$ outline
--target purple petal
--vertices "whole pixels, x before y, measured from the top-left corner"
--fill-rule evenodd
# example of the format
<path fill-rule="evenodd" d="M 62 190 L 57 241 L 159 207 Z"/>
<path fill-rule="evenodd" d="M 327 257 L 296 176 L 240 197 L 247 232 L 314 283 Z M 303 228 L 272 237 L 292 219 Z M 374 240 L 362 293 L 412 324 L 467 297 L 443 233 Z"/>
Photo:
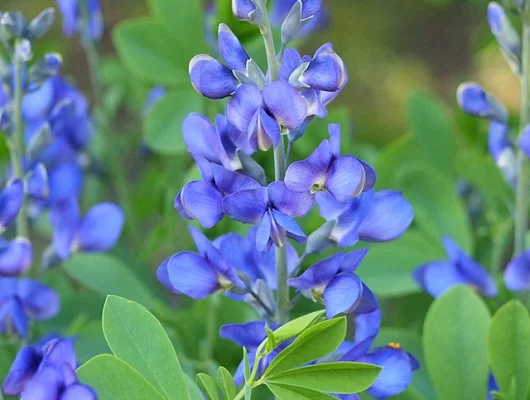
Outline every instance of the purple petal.
<path fill-rule="evenodd" d="M 342 203 L 338 201 L 331 193 L 327 192 L 317 192 L 315 195 L 316 201 L 319 207 L 319 212 L 322 217 L 327 221 L 339 218 L 340 215 L 347 211 L 350 207 L 350 203 Z"/>
<path fill-rule="evenodd" d="M 329 143 L 330 141 L 330 146 L 333 157 L 337 158 L 340 156 L 341 152 L 341 125 L 339 124 L 329 124 L 328 128 L 329 136 L 330 136 Z"/>
<path fill-rule="evenodd" d="M 255 264 L 250 259 L 247 239 L 235 233 L 230 233 L 216 239 L 215 243 L 222 255 L 238 270 L 245 273 L 247 275 L 254 281 L 256 277 Z"/>
<path fill-rule="evenodd" d="M 328 318 L 332 318 L 337 315 L 342 313 L 351 311 L 360 298 L 362 291 L 362 283 L 354 274 L 341 274 L 332 280 L 327 286 L 323 294 L 323 298 L 326 309 L 326 314 Z"/>
<path fill-rule="evenodd" d="M 190 62 L 189 68 L 190 78 L 194 88 L 204 96 L 213 99 L 221 99 L 232 95 L 236 90 L 238 86 L 238 81 L 231 70 L 210 56 L 201 54 L 194 57 Z"/>
<path fill-rule="evenodd" d="M 255 150 L 259 149 L 266 152 L 271 146 L 275 148 L 279 142 L 281 133 L 280 131 L 280 127 L 276 121 L 271 117 L 260 107 L 254 115 L 249 125 L 248 138 L 251 147 Z"/>
<path fill-rule="evenodd" d="M 397 395 L 405 390 L 410 384 L 412 380 L 412 367 L 407 353 L 402 349 L 398 349 L 388 346 L 376 348 L 366 355 L 358 359 L 358 361 L 377 365 L 383 368 L 378 377 L 372 385 L 367 391 L 371 395 L 377 398 L 385 398 Z"/>
<path fill-rule="evenodd" d="M 365 171 L 361 163 L 355 158 L 351 156 L 342 156 L 331 163 L 329 171 L 326 173 L 325 188 L 336 197 L 338 201 L 346 202 L 349 198 L 354 197 L 361 193 L 364 186 L 365 178 Z"/>
<path fill-rule="evenodd" d="M 63 364 L 69 366 L 73 371 L 77 366 L 77 361 L 74 346 L 74 341 L 70 339 L 66 339 L 61 337 L 55 337 L 50 340 L 43 346 L 44 358 L 43 362 L 48 365 L 63 366 Z"/>
<path fill-rule="evenodd" d="M 77 164 L 71 163 L 63 163 L 53 167 L 53 168 L 48 171 L 49 188 L 50 192 L 49 197 L 50 201 L 54 202 L 73 197 L 77 198 L 80 196 L 83 184 L 83 173 L 81 169 Z"/>
<path fill-rule="evenodd" d="M 530 125 L 525 127 L 519 138 L 519 146 L 520 148 L 526 156 L 530 158 Z"/>
<path fill-rule="evenodd" d="M 242 20 L 246 20 L 251 21 L 251 14 L 256 10 L 256 6 L 252 0 L 232 0 L 232 9 L 233 13 L 238 19 Z"/>
<path fill-rule="evenodd" d="M 58 257 L 64 260 L 68 258 L 71 252 L 75 233 L 78 227 L 80 216 L 79 207 L 76 198 L 70 198 L 59 201 L 52 204 L 50 216 L 50 222 L 54 229 L 53 236 L 53 243 L 55 251 Z"/>
<path fill-rule="evenodd" d="M 285 235 L 290 238 L 300 243 L 305 243 L 307 239 L 307 236 L 294 219 L 280 211 L 276 210 L 272 210 L 273 221 L 285 231 Z M 283 245 L 286 242 L 283 240 L 279 242 Z"/>
<path fill-rule="evenodd" d="M 179 196 L 184 212 L 192 218 L 200 222 L 203 227 L 210 228 L 217 224 L 224 216 L 222 205 L 223 198 L 216 186 L 209 182 L 205 181 L 193 181 L 184 186 Z"/>
<path fill-rule="evenodd" d="M 302 0 L 302 20 L 305 20 L 313 17 L 317 14 L 320 9 L 322 4 L 322 0 Z"/>
<path fill-rule="evenodd" d="M 362 282 L 362 292 L 361 296 L 353 311 L 358 314 L 369 314 L 374 312 L 379 309 L 379 304 L 377 299 L 371 290 Z"/>
<path fill-rule="evenodd" d="M 25 238 L 16 238 L 1 248 L 0 249 L 0 276 L 17 276 L 27 271 L 31 265 L 32 261 L 32 249 L 31 242 Z"/>
<path fill-rule="evenodd" d="M 300 290 L 305 290 L 314 288 L 328 283 L 339 273 L 341 261 L 343 255 L 342 253 L 338 253 L 330 257 L 315 264 L 307 269 L 303 274 L 296 278 L 288 279 L 288 285 Z"/>
<path fill-rule="evenodd" d="M 46 119 L 54 105 L 55 97 L 55 92 L 53 83 L 51 80 L 47 80 L 36 90 L 28 93 L 24 96 L 22 104 L 22 115 L 25 121 Z"/>
<path fill-rule="evenodd" d="M 295 69 L 299 67 L 302 63 L 302 59 L 300 55 L 297 50 L 290 48 L 285 50 L 281 65 L 279 71 L 279 79 L 284 81 L 288 81 L 290 76 Z M 282 1 L 275 3 L 283 3 Z"/>
<path fill-rule="evenodd" d="M 184 219 L 189 220 L 193 220 L 193 217 L 187 212 L 182 203 L 182 190 L 177 193 L 177 195 L 174 201 L 174 206 L 175 208 Z"/>
<path fill-rule="evenodd" d="M 165 260 L 161 263 L 157 269 L 157 279 L 168 289 L 172 291 L 176 291 L 175 290 L 171 283 L 169 276 L 168 267 L 169 261 L 171 257 Z"/>
<path fill-rule="evenodd" d="M 62 15 L 63 19 L 63 34 L 66 36 L 72 36 L 76 31 L 77 25 L 78 7 L 78 3 L 74 1 L 68 0 L 57 0 L 57 3 Z"/>
<path fill-rule="evenodd" d="M 43 367 L 25 387 L 21 398 L 35 400 L 45 400 L 58 399 L 63 383 L 62 377 L 59 369 L 54 367 Z"/>
<path fill-rule="evenodd" d="M 26 311 L 30 317 L 36 320 L 44 320 L 52 318 L 59 312 L 60 306 L 60 299 L 57 293 L 51 288 L 39 282 L 26 279 L 20 279 L 18 285 L 18 295 L 22 302 Z"/>
<path fill-rule="evenodd" d="M 269 200 L 272 206 L 283 213 L 284 213 L 291 217 L 300 217 L 305 215 L 310 211 L 314 204 L 314 197 L 308 192 L 303 193 L 289 190 L 284 182 L 280 181 L 272 182 L 268 187 L 268 194 Z"/>
<path fill-rule="evenodd" d="M 309 64 L 308 68 L 303 72 L 299 78 L 299 81 L 311 88 L 324 91 L 331 92 L 336 91 L 342 87 L 345 81 L 345 67 L 342 60 L 333 50 L 332 45 L 328 44 L 321 47 L 316 53 L 314 58 Z"/>
<path fill-rule="evenodd" d="M 107 251 L 115 245 L 119 238 L 123 228 L 125 216 L 121 208 L 113 203 L 100 203 L 90 209 L 81 221 L 77 234 L 78 245 L 80 250 L 88 252 L 100 252 Z"/>
<path fill-rule="evenodd" d="M 371 344 L 379 332 L 381 324 L 381 313 L 379 309 L 375 311 L 370 313 L 361 314 L 355 317 L 355 330 L 354 345 L 359 346 L 362 342 L 365 347 L 361 354 L 363 354 L 368 350 Z"/>
<path fill-rule="evenodd" d="M 266 337 L 265 326 L 265 321 L 254 321 L 240 324 L 228 324 L 221 326 L 220 335 L 223 339 L 230 340 L 242 347 L 245 347 L 250 350 L 257 348 Z"/>
<path fill-rule="evenodd" d="M 248 131 L 251 121 L 256 112 L 262 105 L 262 95 L 259 89 L 251 85 L 242 85 L 237 90 L 230 101 L 227 107 L 227 117 L 231 124 L 233 124 L 239 131 L 246 132 Z"/>
<path fill-rule="evenodd" d="M 275 81 L 266 86 L 263 91 L 263 100 L 267 109 L 274 117 L 279 124 L 289 129 L 295 129 L 303 123 L 307 115 L 307 105 L 304 99 L 294 87 L 288 83 L 283 81 Z"/>
<path fill-rule="evenodd" d="M 258 226 L 256 233 L 256 246 L 257 250 L 261 252 L 265 252 L 269 251 L 269 250 L 272 245 L 271 235 L 272 229 L 272 223 L 270 213 L 268 210 L 263 216 Z"/>
<path fill-rule="evenodd" d="M 452 287 L 459 284 L 467 284 L 468 282 L 462 275 L 458 269 L 453 263 L 445 261 L 435 261 L 419 267 L 413 273 L 413 277 L 420 286 L 433 297 L 437 297 L 441 295 L 446 291 Z"/>
<path fill-rule="evenodd" d="M 21 208 L 24 196 L 24 189 L 22 181 L 17 179 L 9 182 L 0 194 L 0 231 L 5 230 L 17 216 Z"/>
<path fill-rule="evenodd" d="M 267 208 L 267 189 L 262 187 L 261 188 L 240 191 L 226 197 L 223 201 L 223 207 L 226 213 L 232 218 L 243 223 L 258 224 L 261 220 Z"/>
<path fill-rule="evenodd" d="M 220 52 L 226 64 L 229 68 L 243 73 L 246 72 L 246 63 L 250 58 L 244 49 L 239 40 L 225 23 L 219 25 L 218 32 L 218 39 Z"/>
<path fill-rule="evenodd" d="M 332 154 L 329 141 L 324 139 L 309 157 L 301 161 L 293 162 L 287 169 L 285 177 L 285 185 L 289 190 L 297 192 L 309 192 L 313 190 L 315 186 L 323 187 L 326 179 L 326 173 L 329 169 L 332 158 Z"/>
<path fill-rule="evenodd" d="M 195 157 L 201 157 L 211 162 L 221 164 L 228 168 L 230 167 L 230 161 L 222 144 L 219 134 L 211 122 L 204 116 L 198 113 L 191 113 L 184 119 L 182 127 L 183 137 L 189 152 Z"/>
<path fill-rule="evenodd" d="M 402 235 L 409 227 L 414 217 L 414 212 L 412 207 L 408 201 L 403 197 L 401 192 L 384 190 L 375 193 L 372 204 L 366 216 L 359 226 L 359 235 L 360 239 L 365 241 L 382 242 L 393 240 Z"/>
<path fill-rule="evenodd" d="M 313 116 L 317 116 L 320 118 L 325 118 L 328 114 L 327 110 L 322 101 L 321 96 L 319 91 L 311 89 L 303 90 L 301 93 L 305 100 L 308 108 L 307 115 L 309 117 Z"/>
<path fill-rule="evenodd" d="M 22 393 L 24 387 L 37 371 L 42 359 L 42 354 L 38 349 L 33 346 L 24 346 L 17 354 L 15 359 L 12 364 L 8 374 L 4 380 L 2 388 L 5 394 L 14 396 Z"/>
<path fill-rule="evenodd" d="M 340 264 L 340 272 L 344 272 L 353 273 L 364 259 L 369 250 L 370 249 L 362 249 L 358 250 L 354 250 L 343 254 Z"/>
<path fill-rule="evenodd" d="M 221 192 L 225 196 L 244 190 L 258 189 L 262 186 L 254 179 L 242 174 L 235 172 L 214 164 L 212 164 L 211 167 L 213 178 L 217 187 Z"/>
<path fill-rule="evenodd" d="M 507 288 L 512 291 L 521 291 L 530 289 L 530 249 L 513 258 L 508 264 L 504 273 L 504 281 Z"/>
<path fill-rule="evenodd" d="M 499 122 L 506 122 L 508 115 L 507 111 L 504 105 L 492 95 L 484 91 L 480 86 L 475 83 L 467 83 L 462 85 L 458 88 L 457 99 L 460 106 L 465 112 L 474 116 L 487 118 Z"/>
<path fill-rule="evenodd" d="M 66 388 L 66 389 L 61 396 L 60 400 L 97 400 L 96 394 L 91 388 L 87 386 L 82 384 L 77 383 L 70 386 Z"/>
<path fill-rule="evenodd" d="M 338 243 L 340 247 L 346 247 L 354 245 L 359 239 L 359 228 L 366 217 L 372 205 L 374 195 L 373 191 L 368 191 L 370 192 L 363 193 L 355 198 L 348 201 L 348 208 L 338 218 L 337 224 L 333 229 L 330 235 L 330 238 Z"/>
<path fill-rule="evenodd" d="M 46 199 L 49 193 L 48 176 L 47 171 L 43 164 L 39 164 L 31 170 L 27 179 L 27 194 L 35 199 Z"/>
<path fill-rule="evenodd" d="M 201 299 L 205 298 L 219 290 L 221 286 L 219 282 L 219 277 L 212 267 L 206 259 L 194 253 L 188 252 L 183 252 L 175 255 L 168 261 L 167 268 L 169 278 L 174 290 L 187 295 L 195 299 Z"/>

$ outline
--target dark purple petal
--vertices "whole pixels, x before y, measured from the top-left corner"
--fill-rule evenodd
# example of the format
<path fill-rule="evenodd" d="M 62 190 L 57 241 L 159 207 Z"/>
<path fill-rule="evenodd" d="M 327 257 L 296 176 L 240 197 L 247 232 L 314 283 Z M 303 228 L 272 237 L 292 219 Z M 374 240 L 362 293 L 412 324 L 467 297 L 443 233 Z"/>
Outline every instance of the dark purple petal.
<path fill-rule="evenodd" d="M 47 365 L 52 365 L 60 367 L 64 364 L 70 367 L 71 370 L 75 370 L 77 363 L 73 340 L 60 337 L 50 339 L 43 347 L 44 357 L 43 362 Z"/>
<path fill-rule="evenodd" d="M 246 347 L 249 351 L 255 349 L 260 345 L 262 341 L 266 339 L 265 325 L 265 321 L 254 321 L 240 324 L 228 324 L 221 326 L 220 335 L 223 339 L 230 340 L 242 347 Z"/>
<path fill-rule="evenodd" d="M 341 274 L 334 278 L 326 287 L 323 294 L 323 298 L 326 309 L 326 314 L 329 319 L 339 314 L 352 311 L 354 307 L 359 300 L 362 292 L 362 284 L 358 277 L 353 274 Z"/>
<path fill-rule="evenodd" d="M 288 81 L 290 76 L 294 71 L 297 68 L 302 64 L 302 59 L 300 55 L 297 50 L 290 48 L 285 50 L 282 61 L 279 71 L 279 79 L 284 81 Z M 277 3 L 283 3 L 286 1 L 275 2 Z"/>
<path fill-rule="evenodd" d="M 230 101 L 227 107 L 227 117 L 231 124 L 233 124 L 240 132 L 247 132 L 249 128 L 251 121 L 257 110 L 261 107 L 263 102 L 262 98 L 262 94 L 257 87 L 250 85 L 242 85 L 237 90 Z"/>
<path fill-rule="evenodd" d="M 0 194 L 0 231 L 5 230 L 17 216 L 21 208 L 24 196 L 24 188 L 21 180 L 16 179 L 7 184 Z"/>
<path fill-rule="evenodd" d="M 224 216 L 222 205 L 223 197 L 217 187 L 211 183 L 206 181 L 194 181 L 187 184 L 180 193 L 180 200 L 184 212 L 192 218 L 200 222 L 203 227 L 210 228 L 217 224 Z"/>
<path fill-rule="evenodd" d="M 206 55 L 196 55 L 190 62 L 189 68 L 190 78 L 194 88 L 204 96 L 213 99 L 221 99 L 230 96 L 237 90 L 238 82 L 231 69 L 225 66 L 210 56 Z"/>
<path fill-rule="evenodd" d="M 68 258 L 72 250 L 73 240 L 79 224 L 80 216 L 79 206 L 76 198 L 69 198 L 54 203 L 52 204 L 50 216 L 50 222 L 54 229 L 53 236 L 53 246 L 58 257 L 63 260 Z"/>
<path fill-rule="evenodd" d="M 371 314 L 379 309 L 379 304 L 377 299 L 371 290 L 362 282 L 362 293 L 357 304 L 355 304 L 353 311 L 358 314 Z"/>
<path fill-rule="evenodd" d="M 182 252 L 175 255 L 168 261 L 167 268 L 169 278 L 174 290 L 187 295 L 195 299 L 203 299 L 221 289 L 218 275 L 206 259 L 194 253 L 188 252 Z"/>
<path fill-rule="evenodd" d="M 74 197 L 77 198 L 80 196 L 83 184 L 83 173 L 81 169 L 77 164 L 68 162 L 70 163 L 62 163 L 54 167 L 48 171 L 48 180 L 50 193 L 49 196 L 50 201 L 55 202 Z"/>
<path fill-rule="evenodd" d="M 254 115 L 249 125 L 248 138 L 250 144 L 253 150 L 259 149 L 266 152 L 271 146 L 275 148 L 279 142 L 281 133 L 279 124 L 260 107 Z"/>
<path fill-rule="evenodd" d="M 100 203 L 90 209 L 81 221 L 77 234 L 78 245 L 80 250 L 88 252 L 100 252 L 107 251 L 115 245 L 119 238 L 123 228 L 125 217 L 121 208 L 115 204 L 111 203 Z"/>
<path fill-rule="evenodd" d="M 60 306 L 60 299 L 57 293 L 51 288 L 39 282 L 26 279 L 20 279 L 18 283 L 18 296 L 21 300 L 28 315 L 35 320 L 44 320 L 52 318 L 59 312 Z"/>
<path fill-rule="evenodd" d="M 275 208 L 291 217 L 300 217 L 305 215 L 310 211 L 314 204 L 314 196 L 307 192 L 296 192 L 288 189 L 285 183 L 281 181 L 272 182 L 268 187 L 268 196 L 270 204 Z"/>
<path fill-rule="evenodd" d="M 35 346 L 24 346 L 17 354 L 9 371 L 3 382 L 2 390 L 5 394 L 14 396 L 21 394 L 25 386 L 37 371 L 42 359 L 42 354 Z"/>
<path fill-rule="evenodd" d="M 218 39 L 220 52 L 226 64 L 230 69 L 245 73 L 246 71 L 246 63 L 250 58 L 241 44 L 239 40 L 225 23 L 219 25 L 218 32 Z"/>
<path fill-rule="evenodd" d="M 297 90 L 293 86 L 286 82 L 282 81 L 275 81 L 266 86 L 263 91 L 263 98 L 267 111 L 272 114 L 278 123 L 288 129 L 295 129 L 303 123 L 307 115 L 307 105 L 305 100 Z"/>
<path fill-rule="evenodd" d="M 32 249 L 31 242 L 25 238 L 17 238 L 0 247 L 0 276 L 17 276 L 25 272 L 30 268 L 32 261 Z"/>
<path fill-rule="evenodd" d="M 342 202 L 346 202 L 350 198 L 354 197 L 361 193 L 365 182 L 365 171 L 361 163 L 355 158 L 351 156 L 342 156 L 331 163 L 330 168 L 326 175 L 324 186 L 330 193 L 334 195 L 336 199 Z"/>
<path fill-rule="evenodd" d="M 285 177 L 285 185 L 289 190 L 297 192 L 308 192 L 318 190 L 322 190 L 326 179 L 326 173 L 329 169 L 332 158 L 332 153 L 330 148 L 330 144 L 328 140 L 324 140 L 320 144 L 307 159 L 301 161 L 293 162 L 287 169 Z"/>
<path fill-rule="evenodd" d="M 286 236 L 300 243 L 305 243 L 307 239 L 307 236 L 293 218 L 277 210 L 272 210 L 272 219 L 276 225 L 282 228 Z M 284 244 L 284 241 L 281 241 L 282 245 Z"/>
<path fill-rule="evenodd" d="M 91 388 L 87 386 L 82 384 L 77 383 L 66 388 L 66 389 L 62 394 L 59 400 L 97 400 L 96 394 Z"/>
<path fill-rule="evenodd" d="M 530 249 L 513 258 L 508 264 L 504 273 L 504 281 L 507 288 L 512 291 L 521 291 L 530 289 Z"/>
<path fill-rule="evenodd" d="M 27 195 L 35 199 L 40 199 L 44 200 L 48 197 L 49 193 L 48 176 L 46 168 L 43 164 L 39 164 L 34 168 L 32 169 L 28 175 L 27 180 Z"/>
<path fill-rule="evenodd" d="M 227 196 L 240 191 L 245 190 L 257 189 L 262 186 L 254 179 L 242 174 L 235 172 L 214 164 L 212 164 L 211 168 L 215 184 L 220 191 L 225 196 Z"/>
<path fill-rule="evenodd" d="M 63 383 L 62 377 L 59 369 L 54 367 L 45 367 L 40 370 L 26 386 L 23 391 L 21 399 L 42 400 L 53 400 L 58 399 Z"/>
<path fill-rule="evenodd" d="M 244 223 L 257 224 L 261 221 L 262 217 L 266 210 L 268 205 L 267 198 L 267 189 L 262 187 L 261 188 L 240 191 L 226 197 L 223 201 L 223 207 L 225 211 L 231 218 Z"/>
<path fill-rule="evenodd" d="M 298 80 L 309 87 L 315 89 L 330 92 L 338 91 L 343 85 L 345 81 L 345 67 L 342 60 L 333 50 L 332 45 L 328 44 L 323 46 L 318 50 L 313 59 L 309 64 L 307 69 L 302 73 Z"/>
<path fill-rule="evenodd" d="M 361 249 L 359 250 L 355 250 L 345 253 L 342 258 L 340 262 L 340 272 L 344 272 L 353 273 L 364 259 L 369 250 L 370 249 Z"/>
<path fill-rule="evenodd" d="M 385 398 L 397 395 L 402 392 L 410 385 L 413 376 L 411 363 L 407 354 L 403 349 L 399 349 L 388 346 L 383 347 L 379 347 L 364 356 L 359 358 L 357 361 L 377 365 L 383 368 L 378 377 L 372 385 L 367 391 L 372 396 L 378 398 Z"/>
<path fill-rule="evenodd" d="M 418 268 L 413 272 L 413 276 L 417 283 L 427 292 L 434 297 L 438 297 L 439 296 L 452 287 L 459 284 L 468 284 L 468 282 L 458 269 L 453 263 L 445 261 L 433 261 Z"/>
<path fill-rule="evenodd" d="M 340 265 L 343 254 L 342 253 L 338 253 L 330 257 L 315 264 L 307 269 L 303 274 L 296 278 L 288 279 L 288 285 L 300 290 L 305 290 L 328 284 L 340 271 Z"/>
<path fill-rule="evenodd" d="M 204 116 L 198 113 L 191 113 L 184 119 L 182 127 L 183 137 L 189 152 L 195 157 L 200 157 L 214 163 L 221 164 L 228 168 L 230 167 L 230 161 L 222 144 L 219 134 L 211 122 Z"/>
<path fill-rule="evenodd" d="M 414 212 L 412 207 L 408 201 L 404 198 L 401 192 L 384 190 L 375 193 L 372 203 L 365 218 L 364 218 L 359 227 L 359 235 L 360 239 L 365 241 L 382 242 L 393 240 L 402 235 L 409 227 L 414 217 Z"/>

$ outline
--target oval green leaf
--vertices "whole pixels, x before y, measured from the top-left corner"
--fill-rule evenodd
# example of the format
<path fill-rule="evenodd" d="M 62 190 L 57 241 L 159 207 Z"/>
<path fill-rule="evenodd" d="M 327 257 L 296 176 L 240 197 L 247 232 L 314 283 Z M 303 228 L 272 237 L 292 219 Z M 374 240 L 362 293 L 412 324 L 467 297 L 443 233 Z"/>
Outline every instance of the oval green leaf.
<path fill-rule="evenodd" d="M 112 352 L 133 367 L 164 395 L 166 399 L 183 400 L 190 400 L 185 377 L 175 351 L 171 342 L 159 321 L 144 307 L 134 302 L 115 296 L 108 296 L 103 311 L 103 331 Z"/>
<path fill-rule="evenodd" d="M 278 345 L 284 341 L 289 339 L 300 334 L 304 330 L 310 326 L 316 321 L 324 314 L 324 309 L 319 311 L 313 312 L 302 316 L 290 321 L 283 325 L 281 327 L 274 331 L 275 341 L 276 341 L 275 345 Z"/>
<path fill-rule="evenodd" d="M 336 400 L 337 397 L 324 393 L 304 388 L 294 386 L 277 384 L 268 384 L 267 386 L 274 395 L 278 400 Z"/>
<path fill-rule="evenodd" d="M 230 372 L 226 368 L 222 366 L 218 368 L 217 375 L 217 384 L 224 400 L 232 400 L 237 394 L 237 389 L 232 376 Z"/>
<path fill-rule="evenodd" d="M 204 373 L 198 373 L 196 379 L 197 383 L 199 387 L 203 390 L 209 400 L 221 400 L 215 380 L 210 376 Z"/>
<path fill-rule="evenodd" d="M 490 316 L 488 309 L 480 297 L 470 288 L 463 286 L 458 286 L 449 290 L 434 302 L 428 312 L 424 324 L 423 343 L 425 362 L 434 386 L 440 400 L 460 400 L 485 399 L 489 369 L 487 351 L 487 339 Z"/>

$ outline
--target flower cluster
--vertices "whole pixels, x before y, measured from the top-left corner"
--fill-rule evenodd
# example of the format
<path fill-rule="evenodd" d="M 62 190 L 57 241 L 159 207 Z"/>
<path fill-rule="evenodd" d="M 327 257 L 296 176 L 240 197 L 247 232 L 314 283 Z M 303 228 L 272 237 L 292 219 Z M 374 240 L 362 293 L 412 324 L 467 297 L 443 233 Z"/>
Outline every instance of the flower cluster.
<path fill-rule="evenodd" d="M 357 344 L 344 343 L 349 350 L 336 355 L 336 359 L 372 362 L 388 369 L 370 390 L 377 399 L 401 393 L 409 384 L 418 362 L 396 344 L 368 351 L 380 325 L 379 305 L 375 296 L 355 273 L 369 249 L 337 253 L 303 271 L 303 262 L 308 255 L 339 247 L 351 247 L 360 241 L 385 242 L 401 237 L 413 220 L 412 206 L 398 191 L 375 191 L 376 174 L 372 167 L 356 157 L 341 154 L 341 130 L 338 124 L 329 125 L 329 138 L 325 138 L 308 158 L 290 163 L 290 151 L 285 152 L 285 142 L 291 147 L 302 137 L 313 119 L 327 117 L 327 107 L 347 83 L 347 73 L 343 61 L 330 44 L 322 45 L 313 56 L 302 56 L 287 45 L 316 17 L 322 2 L 312 0 L 291 2 L 287 12 L 277 12 L 283 15 L 281 53 L 275 54 L 265 2 L 254 0 L 233 0 L 232 7 L 237 18 L 258 25 L 265 39 L 269 65 L 267 71 L 262 71 L 227 25 L 221 24 L 218 31 L 218 44 L 223 63 L 208 55 L 197 55 L 191 60 L 189 69 L 192 85 L 205 97 L 216 100 L 228 98 L 225 114 L 216 115 L 214 124 L 204 115 L 192 113 L 183 122 L 182 130 L 184 141 L 203 178 L 187 183 L 176 196 L 174 206 L 183 218 L 196 221 L 205 228 L 211 228 L 225 217 L 251 226 L 246 235 L 230 233 L 210 241 L 198 228 L 189 227 L 197 248 L 197 253 L 186 251 L 170 256 L 158 267 L 157 278 L 172 292 L 200 299 L 221 291 L 232 298 L 252 304 L 264 319 L 241 325 L 226 325 L 220 334 L 247 348 L 252 362 L 256 349 L 266 336 L 266 326 L 278 326 L 288 321 L 280 317 L 285 310 L 278 298 L 278 293 L 291 287 L 316 302 L 323 303 L 329 318 L 345 313 L 355 315 L 359 325 L 370 324 L 372 336 L 363 339 L 363 349 L 352 353 Z M 297 220 L 308 214 L 316 205 L 325 221 L 320 228 L 308 236 Z M 275 179 L 267 182 L 265 171 L 252 157 L 256 152 L 274 150 Z M 259 371 L 264 370 L 281 348 L 260 360 Z M 289 240 L 306 247 L 301 257 Z M 241 383 L 243 378 L 241 367 L 235 379 Z"/>

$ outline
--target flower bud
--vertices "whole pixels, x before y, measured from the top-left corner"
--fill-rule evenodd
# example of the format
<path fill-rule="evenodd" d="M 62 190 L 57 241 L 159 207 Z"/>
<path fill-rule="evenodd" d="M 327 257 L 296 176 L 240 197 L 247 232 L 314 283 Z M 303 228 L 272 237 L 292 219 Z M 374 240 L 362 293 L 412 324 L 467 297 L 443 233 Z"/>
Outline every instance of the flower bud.
<path fill-rule="evenodd" d="M 504 122 L 507 120 L 508 114 L 504 105 L 496 98 L 492 95 L 486 92 L 476 83 L 464 83 L 459 86 L 457 93 L 457 98 L 460 108 L 467 113 L 474 116 L 486 118 L 498 122 Z"/>
<path fill-rule="evenodd" d="M 29 40 L 33 40 L 41 37 L 47 33 L 51 26 L 54 20 L 55 16 L 55 12 L 53 8 L 48 8 L 42 12 L 36 17 L 32 20 L 28 26 L 26 35 Z"/>
<path fill-rule="evenodd" d="M 521 74 L 521 41 L 519 35 L 513 27 L 503 8 L 497 2 L 491 2 L 488 7 L 488 20 L 490 27 L 498 42 L 504 55 L 514 72 L 517 74 Z"/>
<path fill-rule="evenodd" d="M 284 21 L 281 28 L 282 42 L 285 46 L 292 41 L 300 32 L 315 16 L 320 9 L 323 0 L 297 0 Z"/>
<path fill-rule="evenodd" d="M 239 19 L 260 26 L 263 22 L 263 12 L 261 8 L 261 0 L 232 0 L 232 10 L 234 15 Z"/>
<path fill-rule="evenodd" d="M 22 36 L 26 26 L 25 20 L 22 14 L 18 12 L 6 12 L 4 13 L 0 13 L 0 40 L 7 42 L 15 38 L 23 37 Z"/>

